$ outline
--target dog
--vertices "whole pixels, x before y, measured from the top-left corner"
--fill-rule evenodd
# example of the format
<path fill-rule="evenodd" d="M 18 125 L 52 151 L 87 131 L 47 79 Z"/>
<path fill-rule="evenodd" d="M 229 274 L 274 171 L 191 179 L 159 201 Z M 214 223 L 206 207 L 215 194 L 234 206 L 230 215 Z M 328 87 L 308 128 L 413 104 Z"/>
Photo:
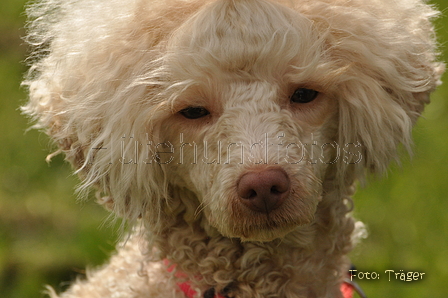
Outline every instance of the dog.
<path fill-rule="evenodd" d="M 29 90 L 30 99 L 22 110 L 54 140 L 59 149 L 48 157 L 63 152 L 81 179 L 80 194 L 85 197 L 94 188 L 98 202 L 133 226 L 108 264 L 87 274 L 87 279 L 77 280 L 65 293 L 47 292 L 52 298 L 97 297 L 227 297 L 244 298 L 341 297 L 350 262 L 347 255 L 365 234 L 363 224 L 352 217 L 354 186 L 369 176 L 383 173 L 390 162 L 398 160 L 398 147 L 411 151 L 411 129 L 438 84 L 445 65 L 438 61 L 437 45 L 431 20 L 439 13 L 424 1 L 316 0 L 42 0 L 28 7 L 28 40 L 34 50 L 29 59 L 30 69 L 23 83 Z"/>

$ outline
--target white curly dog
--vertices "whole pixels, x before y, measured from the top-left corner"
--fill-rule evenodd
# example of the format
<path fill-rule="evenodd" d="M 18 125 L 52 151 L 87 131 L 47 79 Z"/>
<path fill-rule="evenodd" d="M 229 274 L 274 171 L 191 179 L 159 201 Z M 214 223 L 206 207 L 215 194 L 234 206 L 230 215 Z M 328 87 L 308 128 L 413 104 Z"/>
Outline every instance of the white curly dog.
<path fill-rule="evenodd" d="M 363 233 L 362 225 L 350 215 L 355 182 L 364 180 L 367 173 L 381 173 L 398 156 L 397 147 L 411 148 L 411 128 L 439 82 L 444 66 L 438 61 L 432 19 L 438 14 L 432 7 L 419 0 L 44 0 L 29 6 L 28 42 L 34 46 L 30 70 L 24 83 L 29 89 L 31 101 L 22 109 L 36 121 L 36 127 L 45 129 L 58 146 L 75 168 L 82 180 L 81 194 L 95 187 L 99 202 L 135 226 L 106 266 L 88 273 L 86 279 L 76 281 L 61 297 L 120 297 L 223 297 L 254 298 L 343 297 L 343 281 L 350 264 L 347 255 Z M 59 297 L 50 288 L 49 295 Z"/>

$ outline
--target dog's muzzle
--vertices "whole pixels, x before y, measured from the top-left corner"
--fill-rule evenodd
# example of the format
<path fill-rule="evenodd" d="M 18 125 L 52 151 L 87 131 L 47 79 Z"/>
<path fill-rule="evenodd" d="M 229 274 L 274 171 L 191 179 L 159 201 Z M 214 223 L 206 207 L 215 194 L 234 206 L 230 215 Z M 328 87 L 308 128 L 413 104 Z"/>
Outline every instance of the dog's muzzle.
<path fill-rule="evenodd" d="M 255 172 L 249 172 L 243 175 L 240 179 L 237 186 L 237 193 L 240 200 L 243 204 L 252 210 L 258 212 L 265 213 L 267 214 L 281 206 L 285 200 L 289 196 L 290 188 L 290 181 L 288 176 L 284 171 L 279 168 L 273 168 Z"/>

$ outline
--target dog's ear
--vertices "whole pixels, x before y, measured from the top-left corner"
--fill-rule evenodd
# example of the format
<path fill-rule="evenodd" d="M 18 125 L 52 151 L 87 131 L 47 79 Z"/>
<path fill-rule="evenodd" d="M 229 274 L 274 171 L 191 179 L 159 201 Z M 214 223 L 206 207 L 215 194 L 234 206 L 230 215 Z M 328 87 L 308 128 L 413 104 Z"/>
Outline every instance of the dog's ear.
<path fill-rule="evenodd" d="M 435 89 L 444 68 L 442 64 L 429 61 L 426 65 L 416 65 L 408 64 L 409 69 L 403 71 L 398 69 L 390 70 L 385 69 L 384 77 L 377 77 L 369 75 L 364 67 L 370 66 L 355 66 L 354 72 L 350 79 L 339 86 L 339 143 L 342 144 L 345 156 L 338 162 L 342 163 L 341 168 L 347 169 L 351 167 L 355 171 L 354 175 L 359 178 L 363 176 L 364 168 L 373 173 L 383 173 L 392 159 L 398 162 L 400 144 L 410 153 L 412 148 L 412 128 L 423 111 L 425 104 L 429 103 L 429 95 Z M 410 78 L 418 71 L 420 77 L 416 79 Z"/>
<path fill-rule="evenodd" d="M 402 146 L 411 153 L 412 141 L 412 128 L 423 109 L 425 104 L 429 102 L 429 95 L 435 85 L 435 81 L 431 81 L 432 88 L 427 91 L 415 92 L 387 88 L 381 85 L 377 80 L 366 75 L 361 71 L 351 81 L 339 86 L 340 95 L 339 106 L 339 143 L 343 145 L 344 157 L 339 161 L 344 164 L 342 168 L 349 166 L 357 168 L 357 177 L 361 177 L 364 168 L 373 173 L 383 173 L 392 159 L 398 162 L 398 147 Z"/>
<path fill-rule="evenodd" d="M 429 96 L 439 83 L 444 69 L 443 63 L 437 62 L 437 46 L 431 21 L 437 14 L 430 6 L 420 3 L 390 3 L 398 7 L 382 11 L 374 7 L 359 7 L 337 8 L 339 18 L 332 16 L 331 23 L 325 22 L 327 31 L 326 52 L 342 71 L 338 77 L 336 96 L 339 103 L 339 141 L 345 152 L 345 157 L 340 160 L 340 169 L 355 169 L 354 177 L 363 177 L 365 168 L 374 173 L 384 172 L 390 161 L 398 159 L 397 147 L 401 145 L 410 152 L 412 141 L 411 129 L 429 101 Z M 396 20 L 383 11 L 397 11 Z M 365 8 L 370 10 L 364 13 Z"/>
<path fill-rule="evenodd" d="M 160 129 L 158 123 L 168 112 L 155 94 L 159 92 L 145 86 L 124 84 L 111 86 L 107 79 L 99 79 L 94 82 L 86 82 L 85 78 L 73 76 L 74 72 L 69 69 L 57 69 L 62 72 L 59 77 L 55 75 L 46 78 L 47 71 L 25 82 L 29 87 L 30 101 L 22 110 L 36 121 L 36 128 L 44 129 L 59 148 L 47 158 L 62 152 L 83 181 L 79 188 L 83 198 L 92 187 L 98 191 L 98 201 L 121 216 L 133 220 L 154 209 L 154 214 L 160 213 L 159 207 L 168 196 L 168 186 L 163 169 L 164 161 L 159 161 L 154 145 L 159 143 L 157 133 Z M 43 62 L 50 63 L 52 57 L 50 56 Z"/>

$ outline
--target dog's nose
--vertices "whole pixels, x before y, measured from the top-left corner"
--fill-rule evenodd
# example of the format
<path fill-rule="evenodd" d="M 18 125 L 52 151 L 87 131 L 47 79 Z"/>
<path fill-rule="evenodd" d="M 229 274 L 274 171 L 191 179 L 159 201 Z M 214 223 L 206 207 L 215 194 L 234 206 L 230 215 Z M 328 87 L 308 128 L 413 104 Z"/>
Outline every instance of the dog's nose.
<path fill-rule="evenodd" d="M 280 169 L 268 169 L 258 172 L 250 172 L 243 175 L 240 179 L 237 186 L 237 193 L 242 203 L 251 209 L 258 212 L 268 213 L 277 208 L 282 204 L 288 195 L 290 190 L 290 181 L 286 173 Z"/>

